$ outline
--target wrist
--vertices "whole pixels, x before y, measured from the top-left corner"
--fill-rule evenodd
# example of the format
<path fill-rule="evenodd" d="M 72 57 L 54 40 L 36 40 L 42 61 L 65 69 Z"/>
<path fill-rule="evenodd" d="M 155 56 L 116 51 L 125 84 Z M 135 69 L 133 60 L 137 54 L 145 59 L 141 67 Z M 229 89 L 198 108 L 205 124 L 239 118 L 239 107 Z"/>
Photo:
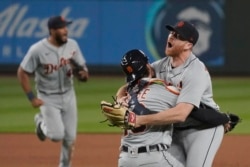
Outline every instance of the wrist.
<path fill-rule="evenodd" d="M 29 101 L 32 101 L 35 97 L 34 93 L 31 91 L 29 92 L 27 92 L 26 95 Z"/>

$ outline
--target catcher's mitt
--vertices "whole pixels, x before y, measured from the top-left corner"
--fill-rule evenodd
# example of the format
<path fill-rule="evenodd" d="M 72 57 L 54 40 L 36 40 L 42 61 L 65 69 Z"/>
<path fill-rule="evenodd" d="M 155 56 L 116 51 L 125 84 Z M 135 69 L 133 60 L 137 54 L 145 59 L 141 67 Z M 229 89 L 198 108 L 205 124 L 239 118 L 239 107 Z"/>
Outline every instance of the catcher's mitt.
<path fill-rule="evenodd" d="M 232 131 L 239 122 L 241 122 L 241 118 L 237 115 L 236 114 L 228 113 L 227 115 L 229 119 L 229 123 L 228 121 L 227 126 L 225 129 L 225 133 Z"/>
<path fill-rule="evenodd" d="M 101 101 L 101 106 L 102 112 L 109 122 L 110 124 L 110 126 L 116 126 L 125 129 L 133 129 L 135 126 L 136 117 L 135 113 L 128 111 L 129 110 L 125 107 L 121 105 L 123 104 L 115 102 L 113 104 L 105 101 Z"/>
<path fill-rule="evenodd" d="M 72 68 L 73 75 L 80 81 L 85 82 L 87 81 L 88 77 L 88 73 L 85 69 L 84 71 L 84 67 L 78 64 L 75 60 L 71 58 L 70 60 L 69 58 L 69 62 Z"/>

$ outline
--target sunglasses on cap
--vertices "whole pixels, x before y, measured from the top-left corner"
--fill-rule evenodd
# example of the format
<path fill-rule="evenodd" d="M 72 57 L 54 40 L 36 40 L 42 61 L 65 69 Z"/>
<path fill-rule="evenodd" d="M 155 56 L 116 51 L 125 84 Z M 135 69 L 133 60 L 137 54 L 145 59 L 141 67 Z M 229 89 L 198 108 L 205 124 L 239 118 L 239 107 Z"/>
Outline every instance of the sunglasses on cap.
<path fill-rule="evenodd" d="M 170 34 L 175 38 L 182 41 L 186 41 L 186 39 L 184 39 L 181 35 L 174 31 L 170 31 Z"/>

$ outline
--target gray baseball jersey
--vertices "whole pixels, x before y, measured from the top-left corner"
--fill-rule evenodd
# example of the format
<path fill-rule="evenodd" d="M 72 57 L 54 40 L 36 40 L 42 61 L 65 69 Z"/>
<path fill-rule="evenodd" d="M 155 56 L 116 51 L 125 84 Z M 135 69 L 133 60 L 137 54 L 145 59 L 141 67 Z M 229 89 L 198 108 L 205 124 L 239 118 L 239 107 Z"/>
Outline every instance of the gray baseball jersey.
<path fill-rule="evenodd" d="M 21 63 L 21 67 L 26 71 L 31 73 L 35 72 L 35 76 L 36 86 L 37 90 L 44 92 L 48 94 L 53 93 L 60 93 L 64 92 L 68 90 L 72 87 L 73 82 L 72 78 L 70 65 L 69 65 L 67 59 L 71 58 L 75 59 L 80 65 L 84 65 L 86 67 L 84 58 L 78 45 L 76 41 L 72 39 L 68 39 L 68 42 L 62 46 L 58 48 L 50 44 L 46 38 L 45 38 L 31 46 L 28 52 Z"/>
<path fill-rule="evenodd" d="M 151 64 L 154 69 L 157 77 L 158 78 L 164 79 L 168 85 L 172 85 L 175 86 L 181 90 L 180 94 L 177 100 L 177 104 L 183 102 L 192 104 L 198 108 L 201 102 L 215 109 L 219 110 L 219 106 L 214 102 L 213 97 L 212 87 L 210 75 L 205 66 L 195 55 L 191 54 L 190 56 L 184 64 L 175 68 L 171 68 L 170 58 L 166 57 Z M 188 117 L 185 123 L 178 126 L 191 126 L 200 125 L 200 122 Z"/>
<path fill-rule="evenodd" d="M 162 144 L 168 147 L 170 147 L 172 140 L 172 125 L 159 125 L 155 126 L 147 126 L 138 130 L 128 130 L 122 138 L 121 141 L 121 147 L 126 146 L 132 151 L 127 153 L 123 152 L 120 153 L 119 163 L 118 167 L 124 167 L 141 166 L 142 164 L 152 166 L 183 166 L 178 161 L 164 150 L 159 152 L 156 151 L 152 152 L 141 153 L 137 153 L 139 147 L 147 147 L 149 148 L 154 145 L 158 145 Z M 167 108 L 171 108 L 171 107 L 175 106 L 177 98 L 177 94 L 174 94 L 173 91 L 169 91 L 165 84 L 163 80 L 153 79 L 147 78 L 143 78 L 144 83 L 146 80 L 147 82 L 146 86 L 139 92 L 137 96 L 139 103 L 143 105 L 150 110 L 155 112 L 159 112 Z M 134 108 L 129 108 L 132 110 Z"/>
<path fill-rule="evenodd" d="M 183 102 L 192 104 L 198 108 L 201 102 L 215 109 L 219 110 L 218 105 L 214 102 L 213 97 L 212 87 L 210 75 L 205 66 L 195 55 L 191 54 L 184 64 L 180 66 L 173 68 L 171 66 L 170 58 L 166 57 L 151 64 L 155 71 L 157 79 L 158 78 L 164 79 L 169 85 L 173 85 L 180 88 L 180 94 L 177 100 L 177 104 Z M 183 123 L 174 124 L 175 128 L 173 135 L 173 141 L 172 145 L 169 150 L 170 153 L 175 157 L 176 157 L 188 167 L 209 167 L 212 165 L 213 159 L 218 149 L 223 137 L 224 131 L 223 127 L 219 126 L 214 128 L 199 130 L 202 127 L 203 123 L 196 120 L 190 117 Z M 181 129 L 183 130 L 177 130 L 177 128 Z"/>
<path fill-rule="evenodd" d="M 174 68 L 172 68 L 170 62 L 170 58 L 166 57 L 151 64 L 154 69 L 157 77 L 165 80 L 169 85 L 173 85 L 179 88 L 181 88 L 181 93 L 179 97 L 178 98 L 177 103 L 184 102 L 190 103 L 196 106 L 197 107 L 199 107 L 200 102 L 202 102 L 213 108 L 218 109 L 218 105 L 214 102 L 213 97 L 212 87 L 210 75 L 207 70 L 205 66 L 195 55 L 191 54 L 191 55 L 184 64 L 178 67 Z"/>

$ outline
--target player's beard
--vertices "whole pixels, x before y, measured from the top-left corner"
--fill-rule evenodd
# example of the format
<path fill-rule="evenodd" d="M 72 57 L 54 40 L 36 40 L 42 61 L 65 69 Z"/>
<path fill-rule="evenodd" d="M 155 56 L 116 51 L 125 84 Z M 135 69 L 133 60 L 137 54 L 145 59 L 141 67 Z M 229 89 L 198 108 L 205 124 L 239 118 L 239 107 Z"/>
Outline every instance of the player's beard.
<path fill-rule="evenodd" d="M 166 46 L 165 53 L 166 56 L 175 57 L 177 57 L 182 54 L 183 50 L 183 46 L 181 45 L 175 45 L 169 48 L 167 47 L 169 46 Z"/>
<path fill-rule="evenodd" d="M 55 34 L 55 39 L 58 45 L 60 46 L 66 43 L 67 43 L 67 34 L 63 35 L 58 33 Z"/>
<path fill-rule="evenodd" d="M 173 57 L 177 57 L 180 53 L 179 49 L 175 49 L 169 48 L 171 49 L 166 49 L 165 51 L 165 55 L 168 56 Z"/>

